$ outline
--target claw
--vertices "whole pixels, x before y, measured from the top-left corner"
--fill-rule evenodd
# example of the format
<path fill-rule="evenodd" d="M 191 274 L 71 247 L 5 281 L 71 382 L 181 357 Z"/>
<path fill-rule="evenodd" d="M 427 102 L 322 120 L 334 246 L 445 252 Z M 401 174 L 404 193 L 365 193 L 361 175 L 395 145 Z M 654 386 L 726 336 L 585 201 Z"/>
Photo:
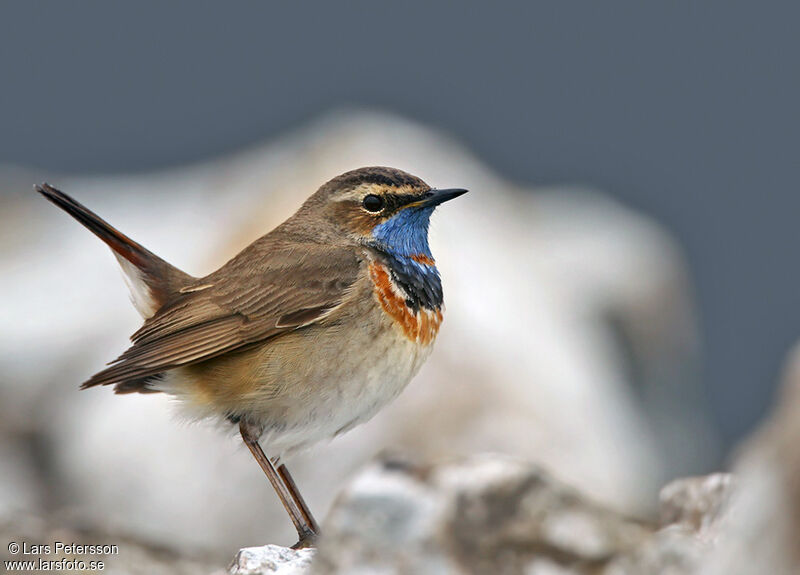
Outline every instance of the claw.
<path fill-rule="evenodd" d="M 317 547 L 318 535 L 314 533 L 308 533 L 304 534 L 301 534 L 300 538 L 298 542 L 291 546 L 291 548 L 296 550 L 309 548 L 313 548 Z"/>

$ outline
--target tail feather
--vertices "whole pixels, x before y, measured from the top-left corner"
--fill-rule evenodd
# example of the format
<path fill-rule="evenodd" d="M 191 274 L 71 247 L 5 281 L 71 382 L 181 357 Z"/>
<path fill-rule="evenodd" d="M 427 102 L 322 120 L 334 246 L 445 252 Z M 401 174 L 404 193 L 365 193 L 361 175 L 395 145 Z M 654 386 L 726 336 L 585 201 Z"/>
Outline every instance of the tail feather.
<path fill-rule="evenodd" d="M 110 247 L 120 263 L 125 273 L 134 303 L 144 318 L 150 317 L 174 295 L 182 287 L 190 283 L 194 278 L 173 266 L 116 229 L 90 210 L 66 194 L 46 183 L 34 187 L 44 197 L 71 215 Z"/>

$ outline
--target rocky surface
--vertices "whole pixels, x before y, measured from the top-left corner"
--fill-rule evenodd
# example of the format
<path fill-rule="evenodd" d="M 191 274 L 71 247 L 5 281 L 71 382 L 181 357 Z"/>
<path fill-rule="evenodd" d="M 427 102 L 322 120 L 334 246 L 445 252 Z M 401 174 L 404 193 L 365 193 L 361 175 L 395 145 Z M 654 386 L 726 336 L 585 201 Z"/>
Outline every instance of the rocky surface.
<path fill-rule="evenodd" d="M 392 575 L 788 575 L 799 572 L 792 530 L 792 499 L 776 482 L 766 498 L 763 486 L 723 474 L 681 479 L 667 485 L 660 494 L 660 522 L 641 522 L 593 501 L 535 465 L 511 457 L 489 454 L 431 464 L 418 464 L 399 457 L 382 457 L 359 472 L 339 495 L 323 525 L 325 532 L 318 549 L 295 550 L 275 545 L 242 548 L 228 567 L 213 568 L 217 560 L 206 553 L 189 554 L 121 534 L 28 517 L 0 524 L 0 560 L 26 558 L 104 560 L 103 572 L 117 575 L 160 574 L 197 575 Z M 9 555 L 10 543 L 51 544 L 55 541 L 97 545 L 114 544 L 120 551 L 106 555 L 70 554 Z M 768 505 L 769 501 L 782 501 L 785 506 Z"/>
<path fill-rule="evenodd" d="M 297 550 L 275 545 L 268 545 L 259 547 L 245 548 L 240 550 L 227 570 L 218 572 L 218 575 L 225 573 L 232 575 L 260 575 L 264 574 L 279 575 L 303 575 L 308 573 L 315 551 L 314 549 L 301 549 Z"/>
<path fill-rule="evenodd" d="M 572 568 L 580 564 L 595 564 L 639 542 L 646 534 L 644 527 L 588 502 L 535 467 L 526 465 L 512 458 L 486 456 L 430 467 L 418 467 L 407 463 L 387 460 L 368 469 L 357 477 L 337 500 L 326 523 L 328 531 L 322 542 L 314 569 L 315 573 L 346 573 L 364 567 L 376 572 L 397 569 L 409 573 L 522 573 L 535 561 L 545 560 L 560 568 Z"/>
<path fill-rule="evenodd" d="M 792 409 L 779 409 L 779 415 L 754 440 L 737 466 L 743 476 L 735 481 L 731 475 L 721 473 L 677 480 L 665 486 L 660 493 L 660 521 L 643 522 L 597 503 L 534 464 L 504 455 L 483 455 L 426 464 L 395 456 L 383 456 L 359 472 L 339 495 L 323 524 L 324 534 L 318 549 L 295 550 L 275 545 L 242 548 L 228 567 L 212 570 L 216 559 L 206 554 L 187 555 L 165 546 L 145 543 L 129 536 L 83 528 L 57 526 L 52 522 L 28 518 L 0 525 L 0 537 L 4 542 L 25 541 L 28 545 L 58 541 L 92 544 L 115 543 L 121 551 L 112 555 L 80 557 L 86 560 L 102 558 L 107 564 L 103 572 L 121 575 L 163 573 L 229 575 L 473 575 L 790 575 L 798 572 L 794 510 L 797 503 L 791 490 L 789 458 L 777 459 L 775 437 L 786 431 L 784 424 L 796 425 Z M 20 558 L 11 556 L 0 548 L 0 559 Z M 46 559 L 58 559 L 62 555 L 45 555 Z"/>
<path fill-rule="evenodd" d="M 660 521 L 662 526 L 677 525 L 685 527 L 700 535 L 710 534 L 717 530 L 717 525 L 730 500 L 733 487 L 733 479 L 731 475 L 726 473 L 717 473 L 702 477 L 695 477 L 675 480 L 663 488 L 660 493 Z"/>
<path fill-rule="evenodd" d="M 732 490 L 730 476 L 722 474 L 681 480 L 666 486 L 661 495 L 662 525 L 639 522 L 591 501 L 537 467 L 509 457 L 485 455 L 436 465 L 417 465 L 398 458 L 385 458 L 362 471 L 338 497 L 324 525 L 325 535 L 312 563 L 308 555 L 272 546 L 241 551 L 253 559 L 242 567 L 241 554 L 229 571 L 233 575 L 256 575 L 274 573 L 299 573 L 315 575 L 393 573 L 423 575 L 455 574 L 620 575 L 696 574 L 716 540 L 720 517 Z"/>

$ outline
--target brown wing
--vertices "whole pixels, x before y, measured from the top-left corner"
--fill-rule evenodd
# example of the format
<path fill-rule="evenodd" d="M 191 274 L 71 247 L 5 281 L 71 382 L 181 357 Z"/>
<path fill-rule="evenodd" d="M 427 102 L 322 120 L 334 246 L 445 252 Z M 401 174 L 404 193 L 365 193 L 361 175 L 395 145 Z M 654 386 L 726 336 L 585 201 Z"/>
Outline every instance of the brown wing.
<path fill-rule="evenodd" d="M 108 367 L 84 383 L 82 388 L 148 378 L 173 368 L 200 362 L 315 322 L 342 303 L 357 277 L 361 262 L 357 253 L 353 249 L 331 247 L 318 244 L 274 245 L 267 237 L 249 247 L 216 272 L 184 288 L 171 303 L 161 309 L 132 336 L 133 345 Z"/>

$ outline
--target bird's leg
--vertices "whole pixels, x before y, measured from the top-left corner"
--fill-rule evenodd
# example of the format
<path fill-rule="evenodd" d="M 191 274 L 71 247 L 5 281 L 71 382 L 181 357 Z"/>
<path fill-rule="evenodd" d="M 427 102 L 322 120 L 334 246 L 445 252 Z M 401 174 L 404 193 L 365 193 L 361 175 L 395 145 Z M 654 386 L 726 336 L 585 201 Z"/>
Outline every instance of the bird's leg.
<path fill-rule="evenodd" d="M 259 435 L 257 431 L 243 420 L 240 423 L 240 433 L 243 440 L 266 475 L 279 497 L 283 505 L 290 517 L 298 533 L 299 540 L 294 548 L 313 546 L 317 533 L 312 526 L 313 521 L 308 521 L 298 505 L 291 491 L 287 488 L 282 479 L 270 460 L 264 453 L 258 441 Z"/>
<path fill-rule="evenodd" d="M 288 468 L 276 458 L 275 463 L 277 467 L 277 471 L 290 493 L 296 504 L 300 509 L 306 521 L 311 527 L 316 534 L 320 534 L 320 528 L 299 490 L 292 476 L 289 472 Z"/>

